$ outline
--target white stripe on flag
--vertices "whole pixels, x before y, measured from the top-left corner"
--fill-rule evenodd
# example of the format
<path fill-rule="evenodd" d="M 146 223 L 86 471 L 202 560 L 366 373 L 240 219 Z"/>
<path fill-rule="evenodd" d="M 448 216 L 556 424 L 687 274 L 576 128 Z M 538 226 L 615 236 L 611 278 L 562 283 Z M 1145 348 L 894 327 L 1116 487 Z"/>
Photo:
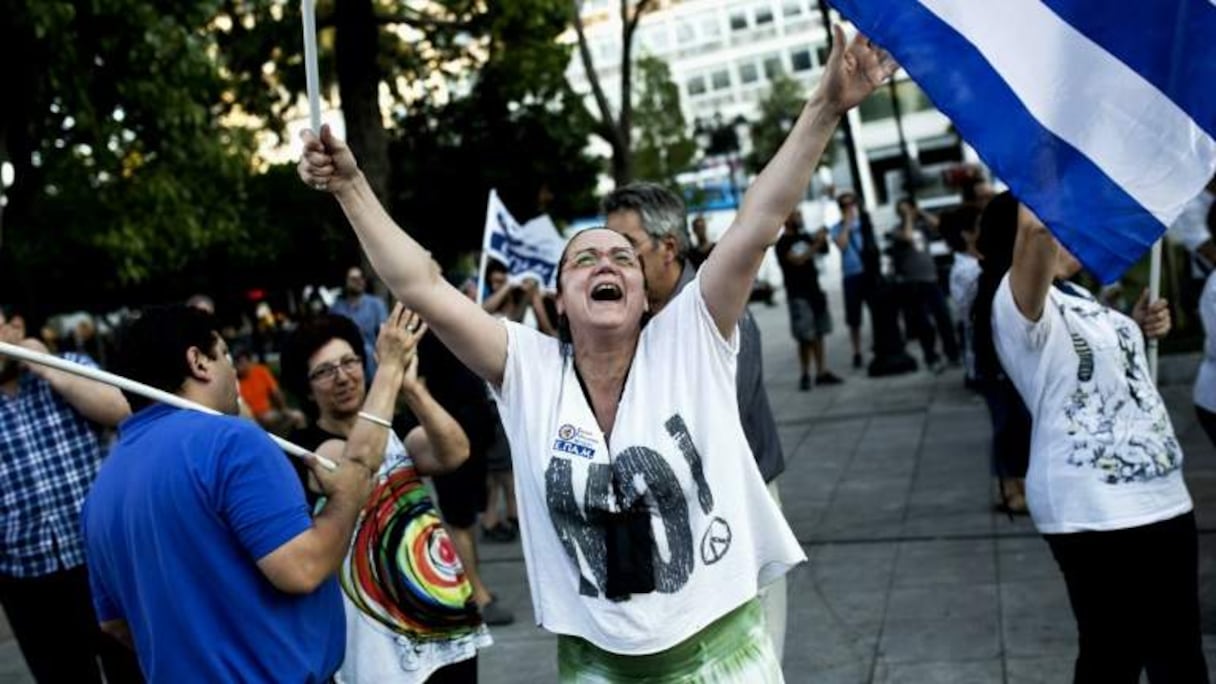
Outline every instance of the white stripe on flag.
<path fill-rule="evenodd" d="M 979 50 L 1042 126 L 1078 149 L 1164 225 L 1169 225 L 1211 177 L 1210 161 L 1216 157 L 1216 142 L 1177 105 L 1143 77 L 1067 23 L 1038 0 L 1004 0 L 980 3 L 973 0 L 918 0 Z"/>

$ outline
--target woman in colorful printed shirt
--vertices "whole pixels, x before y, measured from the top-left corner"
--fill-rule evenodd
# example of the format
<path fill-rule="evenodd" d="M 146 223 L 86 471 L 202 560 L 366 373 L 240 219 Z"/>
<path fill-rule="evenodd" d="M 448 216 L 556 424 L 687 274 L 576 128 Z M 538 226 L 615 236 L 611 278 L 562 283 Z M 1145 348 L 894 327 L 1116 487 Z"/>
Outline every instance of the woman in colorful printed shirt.
<path fill-rule="evenodd" d="M 1078 628 L 1080 647 L 1075 670 L 1076 682 L 1136 682 L 1145 668 L 1151 682 L 1208 682 L 1199 621 L 1196 525 L 1182 473 L 1182 453 L 1164 403 L 1146 366 L 1145 339 L 1163 336 L 1170 328 L 1169 308 L 1162 299 L 1149 305 L 1144 295 L 1129 317 L 1098 302 L 1087 290 L 1067 282 L 1082 266 L 1027 209 L 1006 192 L 988 205 L 978 247 L 984 258 L 1011 264 L 992 301 L 991 328 L 1000 363 L 1028 406 L 1033 426 L 1026 496 L 1032 518 L 1049 545 L 1063 573 Z"/>
<path fill-rule="evenodd" d="M 417 377 L 416 343 L 427 330 L 417 317 L 397 305 L 380 331 L 376 345 L 378 367 L 370 389 L 366 389 L 360 332 L 351 320 L 330 314 L 305 323 L 292 334 L 283 355 L 283 380 L 301 397 L 307 396 L 317 411 L 315 426 L 292 434 L 292 440 L 323 455 L 340 454 L 346 438 L 358 419 L 389 426 L 400 394 L 420 423 L 401 441 L 391 429 L 385 429 L 384 461 L 376 474 L 377 482 L 354 531 L 350 551 L 339 573 L 346 609 L 346 658 L 335 680 L 350 683 L 468 683 L 477 681 L 477 650 L 492 643 L 472 600 L 472 589 L 420 476 L 453 470 L 468 458 L 468 439 L 454 419 L 435 402 Z M 316 499 L 302 470 L 311 501 Z"/>
<path fill-rule="evenodd" d="M 562 682 L 781 682 L 782 673 L 765 630 L 756 592 L 806 558 L 765 488 L 742 430 L 735 397 L 737 326 L 765 252 L 800 199 L 840 117 L 894 72 L 894 63 L 861 36 L 847 44 L 839 27 L 824 77 L 781 148 L 750 188 L 734 222 L 690 284 L 648 322 L 646 290 L 638 254 L 644 247 L 606 229 L 586 230 L 571 239 L 558 266 L 559 340 L 492 317 L 443 280 L 425 249 L 397 227 L 371 191 L 348 148 L 325 127 L 319 140 L 307 132 L 300 174 L 305 183 L 335 193 L 376 270 L 397 297 L 420 313 L 449 349 L 494 388 L 513 453 L 524 551 L 536 620 L 559 637 L 559 673 Z"/>

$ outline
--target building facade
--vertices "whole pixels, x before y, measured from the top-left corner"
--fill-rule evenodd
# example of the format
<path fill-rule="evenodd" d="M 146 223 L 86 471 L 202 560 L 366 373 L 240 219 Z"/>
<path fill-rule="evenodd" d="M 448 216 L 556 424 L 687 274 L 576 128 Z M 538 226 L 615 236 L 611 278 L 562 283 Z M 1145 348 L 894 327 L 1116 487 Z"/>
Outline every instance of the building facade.
<path fill-rule="evenodd" d="M 685 119 L 692 126 L 721 121 L 738 123 L 743 154 L 749 149 L 744 122 L 757 119 L 758 105 L 768 94 L 770 80 L 780 72 L 791 76 L 810 92 L 820 77 L 828 54 L 827 34 L 817 0 L 667 0 L 642 17 L 634 42 L 634 56 L 652 55 L 666 61 L 680 90 Z M 974 161 L 974 154 L 961 143 L 946 117 L 937 111 L 919 87 L 901 72 L 890 87 L 882 89 L 851 114 L 863 179 L 861 185 L 872 208 L 889 206 L 903 194 L 904 164 L 893 99 L 898 98 L 904 144 L 922 182 L 917 195 L 931 202 L 954 194 L 942 181 L 942 170 L 959 163 Z M 587 0 L 583 7 L 583 20 L 596 74 L 614 111 L 619 111 L 621 43 L 619 0 Z M 591 93 L 581 59 L 576 50 L 567 75 L 578 92 Z M 837 154 L 832 172 L 838 186 L 851 185 L 846 154 Z"/>

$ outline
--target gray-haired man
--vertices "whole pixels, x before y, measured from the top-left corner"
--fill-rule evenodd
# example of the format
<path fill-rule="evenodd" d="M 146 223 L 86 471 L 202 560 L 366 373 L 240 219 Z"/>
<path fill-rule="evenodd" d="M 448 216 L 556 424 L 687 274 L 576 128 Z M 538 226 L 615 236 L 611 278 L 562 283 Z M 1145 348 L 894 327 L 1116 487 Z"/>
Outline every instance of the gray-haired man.
<path fill-rule="evenodd" d="M 642 262 L 651 314 L 656 314 L 695 277 L 695 268 L 689 257 L 691 250 L 685 207 L 681 199 L 665 187 L 654 183 L 638 182 L 617 189 L 604 200 L 602 208 L 607 218 L 607 227 L 628 239 Z M 737 397 L 743 429 L 760 471 L 774 498 L 778 498 L 776 479 L 784 470 L 785 464 L 777 431 L 763 383 L 760 331 L 750 313 L 745 312 L 739 322 L 740 342 L 737 371 Z M 786 581 L 782 579 L 761 589 L 768 628 L 778 659 L 782 658 L 786 621 Z"/>

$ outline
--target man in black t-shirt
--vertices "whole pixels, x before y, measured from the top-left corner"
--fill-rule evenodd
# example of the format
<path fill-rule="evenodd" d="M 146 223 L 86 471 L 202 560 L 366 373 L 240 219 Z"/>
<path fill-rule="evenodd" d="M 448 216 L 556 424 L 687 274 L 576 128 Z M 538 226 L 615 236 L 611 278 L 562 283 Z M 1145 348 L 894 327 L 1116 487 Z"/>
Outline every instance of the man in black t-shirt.
<path fill-rule="evenodd" d="M 812 385 L 809 367 L 813 357 L 816 368 L 815 384 L 825 385 L 838 384 L 843 381 L 825 367 L 824 337 L 832 331 L 832 323 L 826 300 L 819 284 L 815 256 L 828 239 L 826 228 L 813 235 L 805 231 L 801 211 L 795 210 L 786 220 L 783 233 L 776 244 L 776 254 L 783 273 L 792 334 L 798 345 L 798 352 L 801 369 L 800 390 L 809 391 Z"/>

